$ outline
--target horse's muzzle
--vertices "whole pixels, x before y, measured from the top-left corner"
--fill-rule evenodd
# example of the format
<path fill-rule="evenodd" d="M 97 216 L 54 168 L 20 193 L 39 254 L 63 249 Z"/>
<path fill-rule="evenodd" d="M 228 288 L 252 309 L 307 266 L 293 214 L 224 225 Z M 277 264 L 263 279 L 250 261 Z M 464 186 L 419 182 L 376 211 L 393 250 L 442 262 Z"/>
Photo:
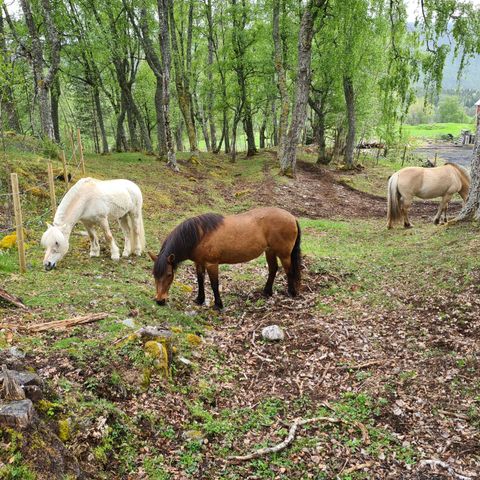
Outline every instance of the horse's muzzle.
<path fill-rule="evenodd" d="M 47 262 L 44 266 L 46 271 L 49 271 L 55 268 L 56 264 L 55 263 Z"/>
<path fill-rule="evenodd" d="M 154 301 L 158 304 L 156 305 L 165 306 L 166 304 L 166 300 L 164 299 L 160 300 L 156 300 Z"/>

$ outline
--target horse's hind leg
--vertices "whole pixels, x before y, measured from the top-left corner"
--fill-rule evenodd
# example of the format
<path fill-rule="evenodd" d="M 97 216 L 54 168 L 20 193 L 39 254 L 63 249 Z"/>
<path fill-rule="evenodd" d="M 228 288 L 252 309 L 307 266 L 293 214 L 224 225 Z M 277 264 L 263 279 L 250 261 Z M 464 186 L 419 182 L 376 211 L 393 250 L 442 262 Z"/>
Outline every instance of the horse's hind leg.
<path fill-rule="evenodd" d="M 218 268 L 218 264 L 216 264 L 207 266 L 207 270 L 214 295 L 214 310 L 221 310 L 223 307 L 223 303 L 220 297 L 219 290 Z"/>
<path fill-rule="evenodd" d="M 196 264 L 196 269 L 198 285 L 198 294 L 195 300 L 195 304 L 196 303 L 199 305 L 203 305 L 205 301 L 205 288 L 204 284 L 205 274 L 205 269 L 204 265 Z"/>
<path fill-rule="evenodd" d="M 114 239 L 109 226 L 108 219 L 105 217 L 98 222 L 104 231 L 106 242 L 110 245 L 111 255 L 111 259 L 115 260 L 119 260 L 120 256 L 120 252 L 118 247 Z"/>
<path fill-rule="evenodd" d="M 408 213 L 411 206 L 412 200 L 410 198 L 402 196 L 401 199 L 401 208 L 404 219 L 404 227 L 406 228 L 410 228 L 414 226 L 410 223 L 408 216 Z"/>
<path fill-rule="evenodd" d="M 132 250 L 137 256 L 141 256 L 143 247 L 143 240 L 142 236 L 144 235 L 142 225 L 142 219 L 140 215 L 132 213 L 130 218 L 131 218 L 133 233 L 132 237 L 133 243 L 131 246 Z"/>
<path fill-rule="evenodd" d="M 263 292 L 265 296 L 273 296 L 273 285 L 278 269 L 278 264 L 276 254 L 271 250 L 267 250 L 265 253 L 268 266 L 269 272 L 268 278 L 265 286 Z"/>
<path fill-rule="evenodd" d="M 131 226 L 127 214 L 119 219 L 119 223 L 121 228 L 124 235 L 124 249 L 122 255 L 123 257 L 127 257 L 131 255 L 132 250 L 131 239 Z"/>
<path fill-rule="evenodd" d="M 280 256 L 280 260 L 287 276 L 287 290 L 288 296 L 293 297 L 297 296 L 297 290 L 295 282 L 294 273 L 291 268 L 292 266 L 291 259 L 290 255 L 281 257 Z"/>

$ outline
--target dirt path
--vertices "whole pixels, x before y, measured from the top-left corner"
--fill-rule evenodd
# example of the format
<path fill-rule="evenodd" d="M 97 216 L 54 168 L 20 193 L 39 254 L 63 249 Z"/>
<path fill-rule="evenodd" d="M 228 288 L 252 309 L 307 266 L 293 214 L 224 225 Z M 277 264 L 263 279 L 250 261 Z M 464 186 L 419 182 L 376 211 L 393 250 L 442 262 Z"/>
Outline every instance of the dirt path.
<path fill-rule="evenodd" d="M 379 218 L 386 217 L 386 198 L 359 191 L 353 188 L 339 180 L 340 174 L 345 177 L 345 172 L 334 172 L 311 163 L 300 161 L 297 165 L 297 178 L 286 183 L 275 183 L 267 166 L 265 170 L 265 181 L 256 193 L 259 203 L 265 205 L 276 205 L 286 209 L 297 216 L 311 218 L 338 218 L 347 219 L 352 217 L 361 218 Z M 438 203 L 434 201 L 416 201 L 411 210 L 411 215 L 413 219 L 420 217 L 425 220 L 432 218 L 437 211 Z M 450 203 L 449 214 L 452 215 L 459 211 L 461 206 L 461 202 L 455 201 Z"/>

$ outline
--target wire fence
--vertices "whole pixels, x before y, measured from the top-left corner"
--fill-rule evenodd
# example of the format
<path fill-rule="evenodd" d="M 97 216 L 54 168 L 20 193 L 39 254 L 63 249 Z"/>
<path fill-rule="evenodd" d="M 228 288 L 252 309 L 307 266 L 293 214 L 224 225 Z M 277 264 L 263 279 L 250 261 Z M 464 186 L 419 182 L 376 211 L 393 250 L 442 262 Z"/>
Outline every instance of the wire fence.
<path fill-rule="evenodd" d="M 80 170 L 84 171 L 84 162 L 83 151 L 79 144 L 74 144 L 72 150 L 70 158 L 70 163 L 73 159 L 77 159 L 76 152 L 78 151 L 81 153 L 78 159 L 78 161 L 73 171 L 70 173 L 71 179 L 76 178 L 76 176 Z M 39 225 L 43 223 L 47 217 L 53 213 L 53 207 L 49 205 L 41 214 L 27 220 L 22 223 L 22 228 L 27 228 L 33 225 Z M 19 197 L 24 198 L 33 191 L 43 189 L 51 184 L 49 181 L 36 184 L 23 189 L 19 192 Z M 0 193 L 0 201 L 8 203 L 7 211 L 13 211 L 12 207 L 14 192 Z M 10 214 L 10 221 L 13 222 L 11 226 L 0 229 L 0 236 L 17 230 L 17 223 Z M 65 182 L 67 187 L 60 201 L 61 202 L 63 198 L 68 191 L 68 182 Z M 78 132 L 78 142 L 81 142 L 80 134 Z M 68 164 L 65 159 L 65 164 L 68 169 Z M 62 173 L 60 176 L 58 174 L 56 178 L 66 174 Z M 6 182 L 10 182 L 9 177 Z"/>

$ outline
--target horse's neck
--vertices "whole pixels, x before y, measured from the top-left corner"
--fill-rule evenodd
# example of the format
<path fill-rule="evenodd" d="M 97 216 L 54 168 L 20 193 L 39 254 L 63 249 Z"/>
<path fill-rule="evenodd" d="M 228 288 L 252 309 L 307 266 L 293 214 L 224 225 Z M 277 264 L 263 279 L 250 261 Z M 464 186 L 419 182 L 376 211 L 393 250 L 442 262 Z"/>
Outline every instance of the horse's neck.
<path fill-rule="evenodd" d="M 53 225 L 61 228 L 64 233 L 69 236 L 74 226 L 80 219 L 84 210 L 85 200 L 80 197 L 83 197 L 76 192 L 69 191 L 60 204 L 55 215 Z"/>

